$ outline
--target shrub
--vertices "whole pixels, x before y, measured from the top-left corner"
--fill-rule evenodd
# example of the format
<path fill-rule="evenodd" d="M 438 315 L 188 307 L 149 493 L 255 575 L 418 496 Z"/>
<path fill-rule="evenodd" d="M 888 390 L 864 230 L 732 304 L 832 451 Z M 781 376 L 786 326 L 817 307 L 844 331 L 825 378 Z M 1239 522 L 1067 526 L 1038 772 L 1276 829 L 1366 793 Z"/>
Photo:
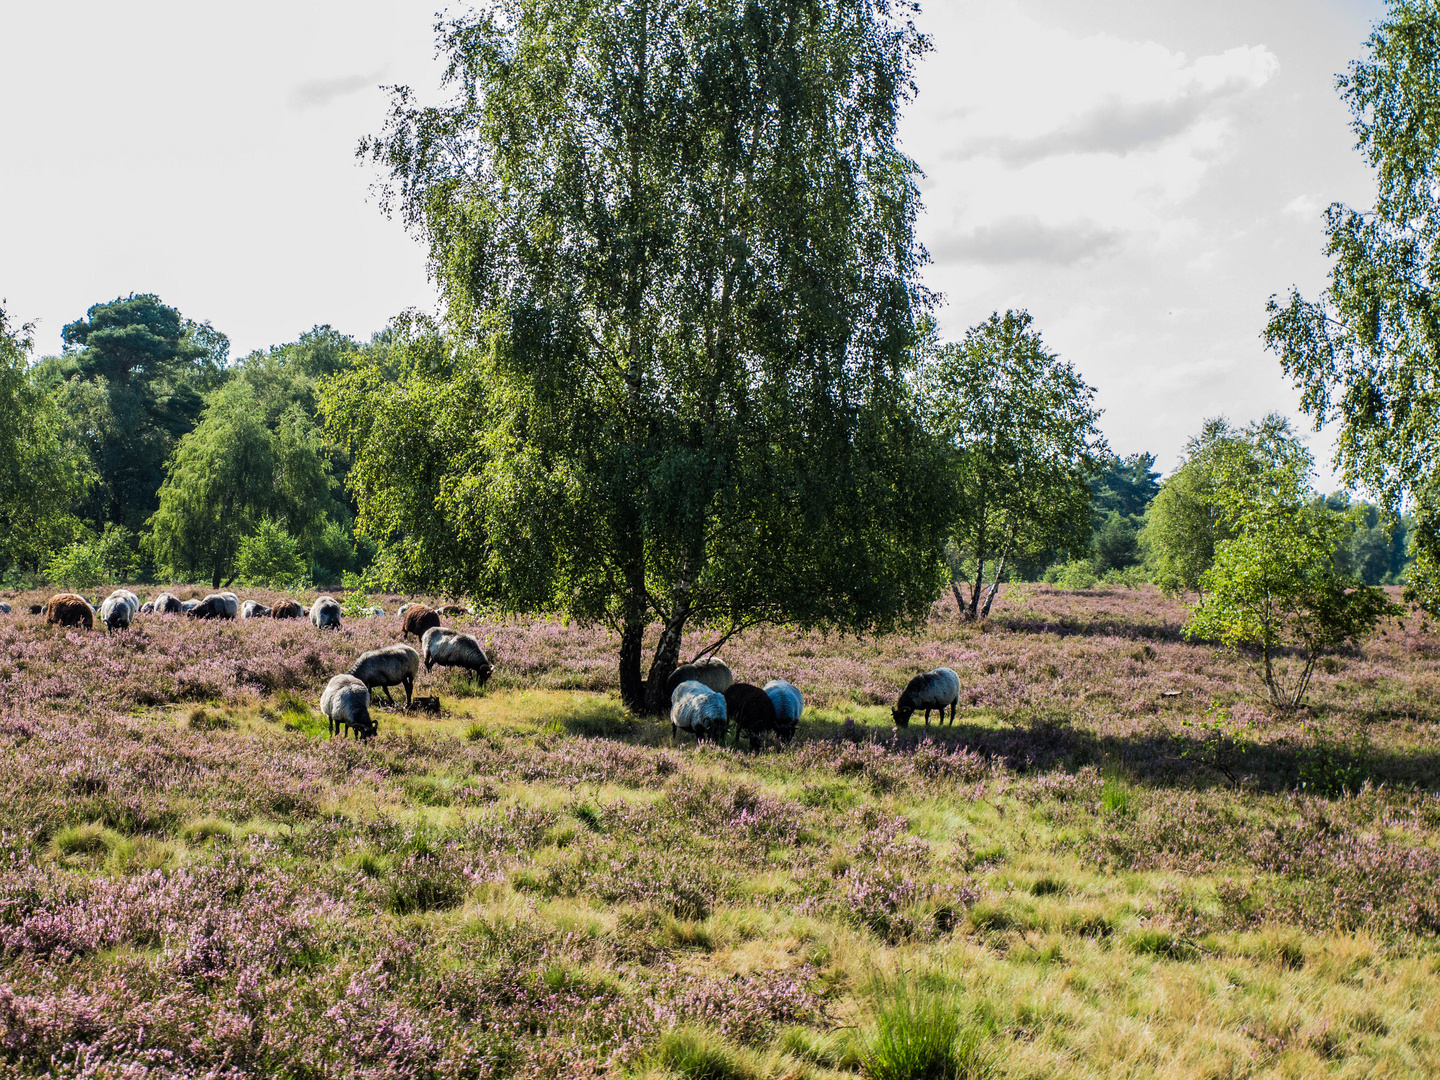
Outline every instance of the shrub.
<path fill-rule="evenodd" d="M 253 535 L 241 539 L 236 559 L 237 577 L 246 585 L 284 589 L 304 588 L 308 581 L 308 568 L 297 541 L 278 523 L 268 518 L 261 521 Z"/>
<path fill-rule="evenodd" d="M 1052 565 L 1045 573 L 1044 580 L 1062 589 L 1069 590 L 1089 589 L 1097 583 L 1098 579 L 1093 563 L 1088 559 L 1072 560 L 1066 563 Z"/>
<path fill-rule="evenodd" d="M 973 1080 L 990 1075 L 992 1067 L 982 1048 L 983 1031 L 978 1023 L 965 1023 L 954 997 L 913 987 L 902 979 L 888 985 L 877 982 L 873 989 L 877 1007 L 876 1020 L 863 1045 L 862 1056 L 865 1075 L 875 1080 Z"/>
<path fill-rule="evenodd" d="M 93 588 L 105 580 L 106 574 L 105 568 L 93 546 L 89 543 L 77 542 L 71 544 L 53 557 L 46 568 L 46 578 L 57 586 L 73 590 Z"/>

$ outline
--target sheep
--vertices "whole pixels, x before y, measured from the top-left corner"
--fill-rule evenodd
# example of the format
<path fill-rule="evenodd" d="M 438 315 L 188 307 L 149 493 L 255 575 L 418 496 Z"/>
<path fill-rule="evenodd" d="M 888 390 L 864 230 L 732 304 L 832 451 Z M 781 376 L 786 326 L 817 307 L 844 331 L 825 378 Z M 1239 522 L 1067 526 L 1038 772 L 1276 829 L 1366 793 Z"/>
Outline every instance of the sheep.
<path fill-rule="evenodd" d="M 139 614 L 146 615 L 152 614 L 154 611 L 154 601 L 148 601 L 141 605 Z"/>
<path fill-rule="evenodd" d="M 225 603 L 223 618 L 234 619 L 238 616 L 240 602 L 237 596 L 232 592 L 227 591 L 217 594 Z"/>
<path fill-rule="evenodd" d="M 379 687 L 383 689 L 388 702 L 394 704 L 389 687 L 395 685 L 404 685 L 407 708 L 411 704 L 414 683 L 418 673 L 420 657 L 416 650 L 404 644 L 395 644 L 363 653 L 347 670 L 347 674 L 362 680 L 367 687 Z"/>
<path fill-rule="evenodd" d="M 689 664 L 681 665 L 674 670 L 667 681 L 667 696 L 673 698 L 674 691 L 680 683 L 688 681 L 698 681 L 710 689 L 723 694 L 734 684 L 733 674 L 727 664 L 718 658 L 711 656 Z"/>
<path fill-rule="evenodd" d="M 245 620 L 271 616 L 271 608 L 254 600 L 245 600 L 241 606 L 240 617 Z"/>
<path fill-rule="evenodd" d="M 479 687 L 483 686 L 492 673 L 492 666 L 486 654 L 475 637 L 446 627 L 434 626 L 425 631 L 422 640 L 422 653 L 427 674 L 435 664 L 469 670 L 475 678 Z"/>
<path fill-rule="evenodd" d="M 404 616 L 409 610 L 417 605 L 413 602 L 407 602 L 399 607 L 396 612 L 397 616 L 403 620 Z"/>
<path fill-rule="evenodd" d="M 192 612 L 199 606 L 200 601 L 195 599 L 191 599 L 183 602 L 181 606 L 181 613 L 188 616 Z"/>
<path fill-rule="evenodd" d="M 128 629 L 138 611 L 138 600 L 134 595 L 123 590 L 116 590 L 102 602 L 100 613 L 108 633 L 116 629 Z"/>
<path fill-rule="evenodd" d="M 944 711 L 947 705 L 951 708 L 950 722 L 953 726 L 956 710 L 958 706 L 959 680 L 955 672 L 949 668 L 941 667 L 913 677 L 900 696 L 896 705 L 892 710 L 893 722 L 899 727 L 908 726 L 911 715 L 919 709 L 925 709 L 925 724 L 929 725 L 929 714 L 932 709 L 939 709 L 939 723 L 945 723 Z"/>
<path fill-rule="evenodd" d="M 767 732 L 776 730 L 777 721 L 775 704 L 767 693 L 759 687 L 746 683 L 735 683 L 724 692 L 728 715 L 736 723 L 738 745 L 739 734 L 744 733 L 748 738 L 753 751 Z"/>
<path fill-rule="evenodd" d="M 793 738 L 803 711 L 803 697 L 797 688 L 785 680 L 772 680 L 762 687 L 774 705 L 776 716 L 776 732 L 782 743 L 788 744 Z"/>
<path fill-rule="evenodd" d="M 322 595 L 316 599 L 309 609 L 308 617 L 313 626 L 317 628 L 325 628 L 340 629 L 341 623 L 341 606 L 334 598 L 327 595 Z"/>
<path fill-rule="evenodd" d="M 10 604 L 2 602 L 0 602 L 0 614 L 10 614 L 12 610 Z"/>
<path fill-rule="evenodd" d="M 697 681 L 685 681 L 676 686 L 671 699 L 670 716 L 672 723 L 672 742 L 677 736 L 678 730 L 691 731 L 698 741 L 703 738 L 712 738 L 722 743 L 728 730 L 728 713 L 726 697 Z"/>
<path fill-rule="evenodd" d="M 208 594 L 202 601 L 187 609 L 186 613 L 190 618 L 205 619 L 217 618 L 224 619 L 234 619 L 237 614 L 237 604 L 234 594 L 220 593 Z"/>
<path fill-rule="evenodd" d="M 445 605 L 438 609 L 440 615 L 446 617 L 467 616 L 472 614 L 471 610 L 465 606 L 451 604 Z"/>
<path fill-rule="evenodd" d="M 441 621 L 440 614 L 436 611 L 422 604 L 412 604 L 407 606 L 401 618 L 402 640 L 413 633 L 419 641 L 429 629 L 439 626 Z"/>
<path fill-rule="evenodd" d="M 302 609 L 298 602 L 287 598 L 276 603 L 270 610 L 270 617 L 277 619 L 289 619 L 302 617 Z"/>
<path fill-rule="evenodd" d="M 92 629 L 94 624 L 94 611 L 90 604 L 81 596 L 71 593 L 53 595 L 45 607 L 46 623 L 67 626 L 82 625 L 87 630 Z"/>
<path fill-rule="evenodd" d="M 33 604 L 29 606 L 29 614 L 33 616 L 41 614 L 46 610 L 42 605 Z"/>
<path fill-rule="evenodd" d="M 379 606 L 373 606 L 368 608 L 366 617 L 373 618 L 383 617 L 386 614 L 384 608 Z"/>
<path fill-rule="evenodd" d="M 338 674 L 329 680 L 320 702 L 321 712 L 327 717 L 329 730 L 332 737 L 340 733 L 342 727 L 354 731 L 357 739 L 373 737 L 377 732 L 377 726 L 369 713 L 370 691 L 363 681 L 348 674 Z"/>

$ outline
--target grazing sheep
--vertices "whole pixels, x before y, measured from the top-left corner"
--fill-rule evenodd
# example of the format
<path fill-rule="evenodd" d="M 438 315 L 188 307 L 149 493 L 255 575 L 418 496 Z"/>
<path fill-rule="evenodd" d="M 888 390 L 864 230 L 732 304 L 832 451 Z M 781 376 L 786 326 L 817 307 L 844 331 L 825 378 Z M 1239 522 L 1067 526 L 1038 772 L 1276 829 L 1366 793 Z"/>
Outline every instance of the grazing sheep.
<path fill-rule="evenodd" d="M 341 606 L 334 598 L 327 595 L 322 595 L 315 600 L 309 610 L 308 617 L 314 627 L 319 628 L 328 628 L 339 629 L 341 625 Z"/>
<path fill-rule="evenodd" d="M 188 609 L 187 613 L 191 618 L 204 619 L 236 619 L 238 606 L 233 594 L 216 593 L 207 595 L 203 601 Z"/>
<path fill-rule="evenodd" d="M 108 632 L 118 629 L 128 629 L 138 611 L 139 604 L 133 593 L 129 593 L 123 590 L 116 590 L 102 602 L 100 614 Z"/>
<path fill-rule="evenodd" d="M 141 605 L 139 614 L 146 615 L 152 614 L 154 611 L 154 601 L 148 601 Z"/>
<path fill-rule="evenodd" d="M 152 611 L 157 614 L 179 614 L 184 613 L 185 609 L 181 601 L 175 596 L 167 591 L 156 596 L 152 603 Z"/>
<path fill-rule="evenodd" d="M 357 739 L 373 737 L 377 732 L 377 725 L 369 714 L 370 692 L 364 682 L 348 674 L 338 674 L 329 680 L 320 702 L 321 712 L 328 718 L 331 737 L 339 734 L 342 727 L 354 731 Z"/>
<path fill-rule="evenodd" d="M 41 605 L 32 604 L 29 608 L 29 615 L 38 615 L 44 612 L 45 608 Z"/>
<path fill-rule="evenodd" d="M 689 664 L 681 665 L 674 670 L 667 681 L 667 696 L 673 699 L 674 690 L 682 683 L 688 681 L 696 681 L 719 693 L 725 693 L 734 683 L 733 673 L 726 663 L 718 658 L 711 656 Z"/>
<path fill-rule="evenodd" d="M 8 603 L 0 602 L 0 614 L 10 614 L 12 610 L 10 605 Z"/>
<path fill-rule="evenodd" d="M 469 670 L 482 688 L 492 672 L 492 666 L 486 654 L 475 637 L 446 627 L 435 626 L 426 630 L 422 639 L 422 653 L 427 673 L 435 664 Z"/>
<path fill-rule="evenodd" d="M 394 704 L 388 687 L 403 684 L 407 708 L 411 703 L 414 683 L 417 676 L 420 662 L 419 652 L 406 645 L 396 644 L 362 653 L 346 672 L 363 681 L 366 687 L 382 687 L 388 702 Z"/>
<path fill-rule="evenodd" d="M 271 615 L 271 608 L 254 600 L 245 600 L 241 606 L 240 617 L 244 619 L 267 617 Z"/>
<path fill-rule="evenodd" d="M 200 605 L 200 601 L 194 599 L 190 599 L 183 602 L 181 606 L 181 613 L 188 615 L 196 609 Z"/>
<path fill-rule="evenodd" d="M 803 711 L 803 697 L 798 689 L 786 680 L 772 680 L 763 687 L 766 694 L 770 697 L 775 709 L 776 717 L 775 730 L 782 743 L 789 743 L 793 738 Z"/>
<path fill-rule="evenodd" d="M 672 723 L 672 742 L 676 737 L 677 730 L 685 730 L 693 733 L 698 741 L 703 738 L 712 738 L 722 743 L 728 730 L 728 713 L 726 697 L 697 681 L 686 681 L 679 684 L 672 694 L 670 716 Z"/>
<path fill-rule="evenodd" d="M 416 606 L 415 602 L 408 602 L 399 606 L 396 613 L 399 618 L 403 619 L 408 610 Z"/>
<path fill-rule="evenodd" d="M 303 609 L 295 600 L 286 598 L 276 603 L 270 610 L 270 616 L 275 619 L 290 619 L 303 617 Z"/>
<path fill-rule="evenodd" d="M 735 683 L 724 692 L 729 717 L 735 722 L 737 730 L 737 743 L 741 732 L 748 737 L 751 750 L 755 749 L 766 733 L 775 730 L 777 726 L 776 707 L 770 696 L 759 687 L 746 683 Z"/>
<path fill-rule="evenodd" d="M 441 622 L 440 613 L 422 604 L 407 605 L 407 609 L 401 618 L 402 639 L 414 634 L 419 641 L 429 629 L 439 626 Z"/>
<path fill-rule="evenodd" d="M 384 608 L 379 606 L 372 606 L 367 611 L 367 617 L 376 618 L 384 616 L 385 612 Z"/>
<path fill-rule="evenodd" d="M 86 600 L 78 594 L 69 593 L 52 596 L 45 609 L 46 623 L 67 626 L 83 625 L 86 630 L 93 629 L 94 620 L 94 610 Z"/>
<path fill-rule="evenodd" d="M 950 721 L 953 725 L 958 702 L 959 690 L 959 679 L 955 672 L 949 668 L 941 667 L 914 677 L 909 682 L 892 711 L 892 717 L 896 725 L 901 727 L 908 726 L 911 715 L 919 709 L 925 709 L 925 724 L 929 724 L 929 714 L 932 709 L 939 709 L 939 723 L 945 723 L 944 711 L 947 705 L 951 710 Z"/>
<path fill-rule="evenodd" d="M 467 616 L 473 613 L 467 606 L 450 604 L 452 605 L 445 605 L 438 609 L 440 615 L 447 617 Z"/>

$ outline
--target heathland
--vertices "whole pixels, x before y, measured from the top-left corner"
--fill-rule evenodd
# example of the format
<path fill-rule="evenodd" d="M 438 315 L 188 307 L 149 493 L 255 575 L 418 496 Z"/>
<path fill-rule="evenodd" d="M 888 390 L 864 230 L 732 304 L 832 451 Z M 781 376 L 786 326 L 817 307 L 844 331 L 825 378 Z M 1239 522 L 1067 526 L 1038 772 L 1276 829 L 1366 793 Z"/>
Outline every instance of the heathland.
<path fill-rule="evenodd" d="M 795 743 L 756 752 L 672 739 L 668 722 L 628 715 L 618 702 L 614 634 L 552 618 L 462 620 L 490 649 L 497 675 L 478 693 L 465 676 L 423 673 L 417 692 L 441 697 L 439 717 L 378 707 L 379 737 L 365 743 L 329 738 L 315 705 L 324 682 L 363 650 L 398 639 L 395 617 L 348 619 L 338 633 L 272 620 L 220 623 L 152 616 L 115 635 L 49 627 L 37 615 L 0 615 L 0 1076 L 566 1076 L 811 1077 L 959 1075 L 1019 1077 L 1430 1076 L 1440 1071 L 1440 768 L 1432 736 L 1440 716 L 1440 635 L 1419 615 L 1384 622 L 1375 637 L 1324 662 L 1305 710 L 1275 714 L 1244 658 L 1181 638 L 1186 610 L 1149 587 L 1074 592 L 1010 585 L 987 623 L 964 623 L 947 601 L 918 630 L 880 637 L 828 636 L 776 627 L 739 636 L 723 652 L 740 679 L 789 678 L 808 705 Z M 943 664 L 962 677 L 956 725 L 894 729 L 888 707 L 911 674 Z M 949 1071 L 907 1071 L 894 1059 L 918 1020 Z M 42 596 L 6 595 L 18 613 Z"/>

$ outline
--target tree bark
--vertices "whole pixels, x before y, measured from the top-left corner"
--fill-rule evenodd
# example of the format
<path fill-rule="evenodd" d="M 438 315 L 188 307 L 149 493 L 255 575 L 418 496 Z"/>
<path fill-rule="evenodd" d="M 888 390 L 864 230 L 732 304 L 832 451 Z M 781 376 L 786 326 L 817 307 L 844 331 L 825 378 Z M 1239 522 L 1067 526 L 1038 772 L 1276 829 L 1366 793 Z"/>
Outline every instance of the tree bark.
<path fill-rule="evenodd" d="M 634 621 L 627 620 L 623 627 L 620 656 L 620 688 L 622 703 L 632 714 L 641 715 L 645 710 L 645 685 L 641 676 L 641 654 L 645 624 L 643 617 Z"/>
<path fill-rule="evenodd" d="M 668 712 L 669 702 L 665 692 L 667 682 L 678 665 L 680 647 L 685 623 L 688 617 L 688 604 L 683 611 L 666 623 L 657 646 L 646 686 L 645 704 L 647 713 L 659 716 Z"/>

